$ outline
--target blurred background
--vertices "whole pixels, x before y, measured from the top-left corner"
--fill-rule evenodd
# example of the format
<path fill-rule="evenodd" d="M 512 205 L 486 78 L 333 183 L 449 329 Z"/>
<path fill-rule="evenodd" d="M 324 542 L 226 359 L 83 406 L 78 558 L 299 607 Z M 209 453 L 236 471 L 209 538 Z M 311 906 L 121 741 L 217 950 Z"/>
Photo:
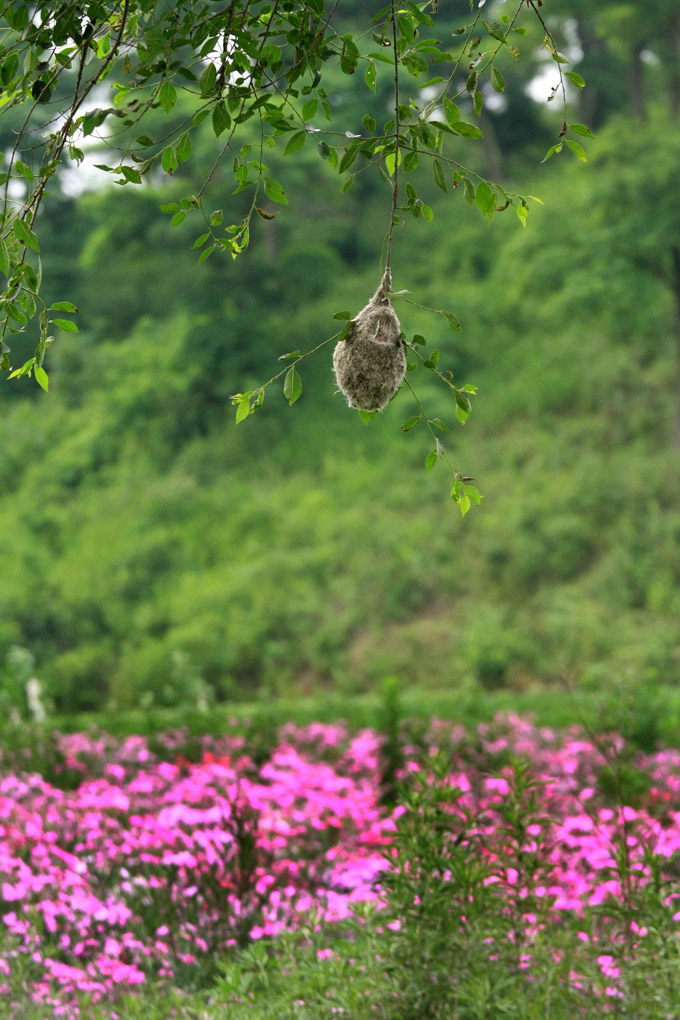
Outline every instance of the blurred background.
<path fill-rule="evenodd" d="M 420 303 L 454 311 L 464 330 L 453 334 L 440 317 L 401 302 L 397 309 L 407 336 L 421 332 L 441 353 L 441 365 L 480 390 L 470 421 L 443 439 L 458 470 L 475 477 L 485 501 L 463 520 L 450 498 L 446 469 L 424 470 L 431 443 L 419 428 L 404 434 L 398 426 L 415 411 L 409 393 L 402 393 L 367 427 L 334 391 L 330 346 L 302 365 L 303 397 L 290 409 L 277 387 L 257 415 L 236 427 L 229 394 L 254 388 L 279 370 L 278 355 L 314 346 L 335 331 L 333 312 L 360 309 L 377 286 L 391 193 L 377 174 L 362 173 L 342 196 L 336 171 L 320 158 L 312 139 L 296 157 L 268 159 L 290 202 L 273 221 L 257 220 L 248 252 L 235 262 L 214 256 L 198 268 L 190 218 L 174 230 L 158 207 L 199 189 L 220 147 L 207 123 L 190 163 L 138 186 L 117 187 L 105 174 L 72 169 L 43 206 L 41 232 L 46 298 L 77 303 L 80 335 L 62 335 L 49 353 L 50 395 L 28 380 L 4 383 L 0 480 L 0 697 L 3 713 L 31 713 L 25 681 L 39 677 L 43 707 L 63 719 L 193 711 L 257 702 L 306 704 L 312 716 L 330 703 L 344 706 L 396 683 L 416 701 L 456 713 L 506 704 L 572 713 L 571 700 L 632 692 L 638 725 L 669 736 L 680 717 L 675 690 L 680 679 L 680 197 L 680 15 L 675 0 L 624 3 L 547 0 L 541 11 L 588 88 L 570 90 L 570 118 L 592 128 L 585 165 L 567 151 L 539 165 L 562 125 L 559 101 L 548 103 L 557 68 L 540 49 L 541 29 L 527 11 L 519 61 L 501 57 L 507 91 L 487 94 L 479 143 L 457 138 L 449 154 L 513 190 L 538 196 L 524 230 L 511 208 L 489 225 L 456 188 L 443 196 L 424 161 L 411 179 L 434 210 L 434 222 L 411 218 L 394 236 L 393 282 Z M 391 96 L 390 67 L 379 64 L 377 96 L 338 70 L 324 80 L 339 129 L 360 132 L 363 112 L 386 118 Z M 211 185 L 212 206 L 231 218 L 247 202 L 224 171 Z M 454 418 L 447 393 L 419 371 L 412 380 L 431 415 Z M 469 5 L 441 2 L 437 33 L 446 46 Z M 358 28 L 365 5 L 342 0 L 341 27 Z M 11 147 L 12 121 L 5 117 L 0 144 Z"/>

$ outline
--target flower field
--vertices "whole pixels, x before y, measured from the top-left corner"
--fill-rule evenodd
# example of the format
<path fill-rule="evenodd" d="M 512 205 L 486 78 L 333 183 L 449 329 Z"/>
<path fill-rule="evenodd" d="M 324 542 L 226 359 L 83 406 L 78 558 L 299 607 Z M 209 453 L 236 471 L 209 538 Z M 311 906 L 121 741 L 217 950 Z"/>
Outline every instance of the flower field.
<path fill-rule="evenodd" d="M 475 880 L 496 915 L 506 914 L 511 922 L 497 938 L 509 944 L 518 968 L 530 971 L 535 946 L 552 942 L 556 968 L 564 963 L 565 930 L 575 950 L 587 951 L 597 967 L 587 978 L 572 960 L 563 977 L 574 989 L 599 995 L 605 1010 L 625 994 L 624 962 L 662 929 L 674 940 L 680 921 L 680 886 L 675 887 L 676 859 L 680 846 L 680 751 L 665 750 L 646 755 L 628 749 L 620 737 L 589 738 L 576 729 L 560 734 L 510 715 L 467 735 L 460 727 L 434 720 L 417 745 L 404 733 L 395 770 L 404 783 L 401 800 L 388 795 L 383 737 L 373 729 L 350 733 L 343 724 L 283 727 L 266 755 L 253 755 L 243 734 L 200 738 L 187 756 L 186 735 L 171 733 L 154 740 L 78 734 L 56 736 L 61 757 L 50 782 L 16 756 L 4 755 L 0 775 L 0 994 L 21 1017 L 22 996 L 50 1016 L 80 1017 L 83 996 L 115 1015 L 120 995 L 160 982 L 164 987 L 195 988 L 216 958 L 306 924 L 314 911 L 314 928 L 330 932 L 355 917 L 357 903 L 368 901 L 381 908 L 393 889 L 392 909 L 385 907 L 386 934 L 396 940 L 410 919 L 394 915 L 394 876 L 421 884 L 421 893 L 406 890 L 406 901 L 421 902 L 423 874 L 416 855 L 399 849 L 400 832 L 424 815 L 423 802 L 408 798 L 411 778 L 439 805 L 446 831 L 433 822 L 430 837 L 441 853 L 424 883 L 441 904 L 461 886 L 454 869 L 441 868 L 449 843 L 476 864 Z M 450 923 L 462 929 L 474 923 L 464 909 Z M 489 961 L 508 948 L 485 941 Z"/>

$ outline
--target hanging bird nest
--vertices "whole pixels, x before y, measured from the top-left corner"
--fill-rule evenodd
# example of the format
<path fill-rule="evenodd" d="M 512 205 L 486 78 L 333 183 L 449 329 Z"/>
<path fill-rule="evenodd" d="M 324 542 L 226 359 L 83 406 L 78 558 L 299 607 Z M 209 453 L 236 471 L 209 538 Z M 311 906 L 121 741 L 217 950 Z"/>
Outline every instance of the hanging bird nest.
<path fill-rule="evenodd" d="M 403 381 L 406 371 L 406 359 L 402 341 L 400 322 L 389 301 L 388 295 L 391 289 L 391 273 L 387 269 L 379 287 L 367 305 L 357 314 L 346 337 L 337 343 L 333 355 L 333 366 L 336 380 L 350 407 L 366 411 L 381 411 L 397 392 Z"/>

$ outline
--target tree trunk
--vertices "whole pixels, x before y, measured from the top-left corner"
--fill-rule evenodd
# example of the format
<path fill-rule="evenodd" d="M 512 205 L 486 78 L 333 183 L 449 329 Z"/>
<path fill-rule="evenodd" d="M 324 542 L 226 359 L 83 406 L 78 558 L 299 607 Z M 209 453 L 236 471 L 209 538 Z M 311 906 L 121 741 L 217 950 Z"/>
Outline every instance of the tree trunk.
<path fill-rule="evenodd" d="M 601 86 L 586 73 L 588 80 L 588 87 L 584 89 L 578 89 L 579 114 L 581 122 L 595 129 L 599 128 L 604 121 L 603 96 Z M 587 66 L 604 66 L 607 58 L 607 49 L 605 39 L 596 36 L 588 20 L 584 18 L 578 22 L 578 33 Z"/>
<path fill-rule="evenodd" d="M 674 245 L 671 250 L 672 262 L 672 285 L 675 301 L 676 344 L 677 350 L 676 387 L 676 397 L 674 421 L 673 446 L 680 448 L 680 247 Z"/>
<path fill-rule="evenodd" d="M 265 226 L 261 233 L 267 260 L 270 265 L 274 265 L 278 257 L 278 237 L 279 231 L 275 220 L 270 220 Z"/>
<path fill-rule="evenodd" d="M 483 131 L 482 145 L 485 167 L 488 177 L 499 183 L 503 180 L 503 165 L 502 154 L 492 117 L 483 112 L 480 121 Z"/>
<path fill-rule="evenodd" d="M 672 16 L 669 27 L 669 41 L 671 56 L 671 65 L 669 83 L 670 102 L 671 116 L 675 119 L 680 118 L 680 11 L 676 11 Z"/>
<path fill-rule="evenodd" d="M 629 99 L 632 115 L 643 122 L 646 118 L 644 90 L 644 71 L 641 54 L 645 44 L 637 42 L 631 47 L 628 72 Z"/>

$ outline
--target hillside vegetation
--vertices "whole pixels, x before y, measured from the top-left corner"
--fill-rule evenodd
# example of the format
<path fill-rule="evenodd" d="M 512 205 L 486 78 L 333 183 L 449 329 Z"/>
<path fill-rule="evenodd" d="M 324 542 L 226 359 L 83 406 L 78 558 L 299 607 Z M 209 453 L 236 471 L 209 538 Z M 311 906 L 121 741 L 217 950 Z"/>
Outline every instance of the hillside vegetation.
<path fill-rule="evenodd" d="M 474 476 L 485 500 L 463 520 L 451 500 L 444 467 L 424 469 L 431 442 L 422 425 L 404 435 L 398 426 L 415 411 L 406 391 L 367 427 L 334 391 L 329 346 L 301 366 L 304 393 L 293 409 L 272 389 L 258 414 L 236 427 L 229 395 L 267 380 L 285 351 L 310 348 L 334 332 L 333 313 L 361 308 L 376 286 L 387 192 L 361 176 L 347 196 L 338 196 L 332 171 L 313 155 L 287 172 L 291 213 L 261 224 L 250 252 L 234 265 L 214 259 L 196 268 L 190 228 L 171 230 L 157 207 L 169 194 L 110 188 L 53 204 L 45 276 L 79 305 L 80 336 L 61 338 L 52 356 L 50 394 L 7 383 L 1 468 L 0 527 L 5 537 L 0 594 L 0 659 L 15 645 L 29 650 L 55 709 L 72 711 L 337 691 L 370 691 L 387 674 L 431 690 L 479 683 L 485 689 L 559 683 L 607 687 L 630 675 L 638 685 L 680 680 L 678 449 L 673 440 L 678 411 L 678 312 L 674 301 L 672 247 L 680 215 L 669 198 L 680 153 L 677 125 L 658 113 L 642 126 L 614 117 L 590 144 L 587 167 L 564 155 L 538 170 L 533 146 L 507 162 L 508 185 L 539 195 L 526 226 L 499 214 L 490 228 L 459 192 L 436 203 L 434 222 L 412 221 L 395 237 L 394 284 L 422 304 L 455 311 L 464 332 L 451 332 L 442 318 L 402 302 L 398 308 L 407 337 L 422 332 L 457 379 L 479 387 L 470 421 L 461 428 L 448 399 L 421 369 L 413 378 L 423 402 L 453 430 L 442 438 L 458 470 Z M 5 698 L 13 698 L 10 666 L 6 667 Z"/>

